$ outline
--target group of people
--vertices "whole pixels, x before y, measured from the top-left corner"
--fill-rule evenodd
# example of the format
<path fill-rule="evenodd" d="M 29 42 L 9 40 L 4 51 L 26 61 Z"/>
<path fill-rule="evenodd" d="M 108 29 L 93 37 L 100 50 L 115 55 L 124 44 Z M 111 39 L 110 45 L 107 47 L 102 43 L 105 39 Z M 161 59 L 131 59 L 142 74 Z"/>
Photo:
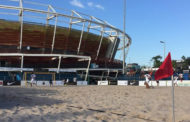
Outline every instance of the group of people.
<path fill-rule="evenodd" d="M 63 81 L 64 85 L 68 85 L 70 83 L 69 78 L 65 79 L 63 79 Z M 73 82 L 70 82 L 75 84 L 77 83 L 77 78 L 75 76 L 73 79 Z"/>
<path fill-rule="evenodd" d="M 152 73 L 148 74 L 146 74 L 144 75 L 145 79 L 144 86 L 145 84 L 146 88 L 150 88 L 149 82 L 150 82 L 152 78 L 151 74 L 152 76 Z M 176 74 L 174 77 L 174 86 L 178 86 L 178 79 L 180 79 L 182 83 L 183 78 L 183 74 Z M 159 80 L 156 80 L 157 86 L 159 86 Z M 153 87 L 152 84 L 151 87 Z"/>
<path fill-rule="evenodd" d="M 37 83 L 36 76 L 33 72 L 30 76 L 31 79 L 29 79 L 31 80 L 26 83 L 30 84 L 31 88 L 33 85 L 37 86 Z M 69 78 L 65 79 L 63 79 L 62 82 L 64 85 L 68 85 L 70 81 L 69 82 Z M 51 78 L 49 81 L 49 85 L 52 86 L 53 86 L 53 82 Z M 75 76 L 73 79 L 73 83 L 76 84 L 77 80 L 77 79 Z M 42 85 L 45 85 L 47 83 L 43 82 L 42 81 Z"/>
<path fill-rule="evenodd" d="M 29 83 L 31 87 L 34 85 L 38 86 L 37 85 L 36 75 L 33 73 L 30 75 L 31 79 L 28 83 Z M 49 85 L 52 86 L 53 86 L 53 82 L 51 78 L 49 81 Z M 45 85 L 45 82 L 41 83 L 44 85 Z"/>

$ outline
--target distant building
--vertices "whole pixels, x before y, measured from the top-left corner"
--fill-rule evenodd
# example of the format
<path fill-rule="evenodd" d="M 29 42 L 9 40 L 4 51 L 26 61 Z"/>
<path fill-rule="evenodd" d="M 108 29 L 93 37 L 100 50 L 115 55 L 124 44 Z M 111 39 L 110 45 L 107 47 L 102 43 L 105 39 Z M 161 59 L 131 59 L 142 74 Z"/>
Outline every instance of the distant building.
<path fill-rule="evenodd" d="M 149 67 L 147 68 L 143 68 L 140 70 L 145 71 L 156 71 L 160 68 L 155 68 Z"/>
<path fill-rule="evenodd" d="M 178 72 L 182 72 L 183 70 L 184 60 L 176 60 L 176 67 L 175 71 Z"/>
<path fill-rule="evenodd" d="M 129 65 L 128 63 L 126 69 L 127 67 L 127 71 L 140 71 L 141 68 L 139 67 L 141 66 L 136 63 L 130 63 Z"/>

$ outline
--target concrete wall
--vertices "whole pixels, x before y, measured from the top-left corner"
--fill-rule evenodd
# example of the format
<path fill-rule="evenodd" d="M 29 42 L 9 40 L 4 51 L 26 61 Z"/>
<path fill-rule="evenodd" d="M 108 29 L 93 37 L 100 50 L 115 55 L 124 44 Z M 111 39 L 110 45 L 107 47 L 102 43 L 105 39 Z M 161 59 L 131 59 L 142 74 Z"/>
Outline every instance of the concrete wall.
<path fill-rule="evenodd" d="M 159 86 L 172 86 L 172 81 L 170 80 L 160 80 L 159 82 Z M 190 80 L 183 80 L 182 83 L 179 79 L 177 83 L 178 83 L 178 86 L 190 86 Z M 150 81 L 149 83 L 150 87 L 152 85 L 153 86 L 157 86 L 157 85 L 156 81 Z M 139 81 L 139 86 L 145 86 L 144 83 L 146 81 Z"/>

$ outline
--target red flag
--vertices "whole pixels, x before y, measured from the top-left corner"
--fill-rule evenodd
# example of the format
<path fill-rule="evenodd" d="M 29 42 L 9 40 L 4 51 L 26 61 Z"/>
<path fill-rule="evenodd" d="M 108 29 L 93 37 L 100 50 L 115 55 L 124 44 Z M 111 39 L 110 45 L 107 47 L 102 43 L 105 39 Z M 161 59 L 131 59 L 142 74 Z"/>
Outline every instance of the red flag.
<path fill-rule="evenodd" d="M 173 75 L 173 70 L 171 58 L 170 52 L 169 52 L 167 57 L 166 57 L 164 61 L 159 68 L 155 73 L 155 80 L 159 80 L 163 78 L 166 78 L 172 75 Z"/>

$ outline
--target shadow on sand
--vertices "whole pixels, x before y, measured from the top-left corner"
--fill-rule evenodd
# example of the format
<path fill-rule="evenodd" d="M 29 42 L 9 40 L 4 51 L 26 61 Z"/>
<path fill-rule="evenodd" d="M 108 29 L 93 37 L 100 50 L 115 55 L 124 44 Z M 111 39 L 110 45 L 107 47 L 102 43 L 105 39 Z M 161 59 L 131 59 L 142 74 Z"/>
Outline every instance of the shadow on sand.
<path fill-rule="evenodd" d="M 49 105 L 63 103 L 67 101 L 58 100 L 50 97 L 53 96 L 57 94 L 56 90 L 43 89 L 39 88 L 34 88 L 16 87 L 0 87 L 0 109 L 9 109 L 20 106 L 25 107 L 40 106 L 45 105 Z"/>

